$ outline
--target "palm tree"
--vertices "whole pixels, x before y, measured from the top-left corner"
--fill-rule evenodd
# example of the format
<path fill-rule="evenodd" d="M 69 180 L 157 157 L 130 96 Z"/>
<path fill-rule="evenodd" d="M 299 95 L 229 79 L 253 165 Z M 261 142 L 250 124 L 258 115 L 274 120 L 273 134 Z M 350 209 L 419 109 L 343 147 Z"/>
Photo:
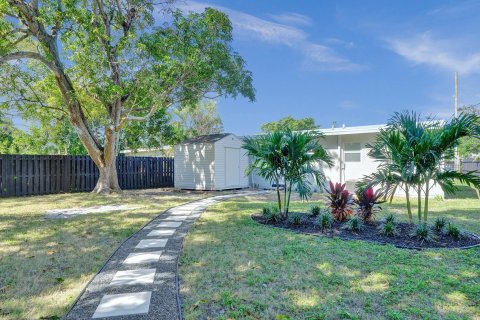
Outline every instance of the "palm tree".
<path fill-rule="evenodd" d="M 410 221 L 412 220 L 409 189 L 414 188 L 417 193 L 417 201 L 418 221 L 422 221 L 422 197 L 424 195 L 423 222 L 426 223 L 428 216 L 429 193 L 435 184 L 439 185 L 445 193 L 453 193 L 458 190 L 454 182 L 458 181 L 478 189 L 480 185 L 480 178 L 472 172 L 464 173 L 445 169 L 443 163 L 453 157 L 454 148 L 458 145 L 460 138 L 467 136 L 480 137 L 480 128 L 478 124 L 478 116 L 461 114 L 458 118 L 446 122 L 434 120 L 422 121 L 419 114 L 407 111 L 402 113 L 395 113 L 388 123 L 386 128 L 380 132 L 371 148 L 370 155 L 381 163 L 378 172 L 364 178 L 361 183 L 367 185 L 381 185 L 386 187 L 391 197 L 399 185 L 405 190 L 407 199 L 407 208 Z"/>
<path fill-rule="evenodd" d="M 254 159 L 247 169 L 247 175 L 254 171 L 260 176 L 270 181 L 276 185 L 278 207 L 284 219 L 288 217 L 289 208 L 292 189 L 296 187 L 299 194 L 302 199 L 308 199 L 312 193 L 312 184 L 308 177 L 312 177 L 319 186 L 325 178 L 320 165 L 326 165 L 331 166 L 333 163 L 331 158 L 326 151 L 321 145 L 319 141 L 322 135 L 311 131 L 293 132 L 289 130 L 283 131 L 276 131 L 257 137 L 249 137 L 244 139 L 243 148 L 247 150 L 247 154 Z M 283 181 L 284 188 L 282 202 L 279 185 Z"/>

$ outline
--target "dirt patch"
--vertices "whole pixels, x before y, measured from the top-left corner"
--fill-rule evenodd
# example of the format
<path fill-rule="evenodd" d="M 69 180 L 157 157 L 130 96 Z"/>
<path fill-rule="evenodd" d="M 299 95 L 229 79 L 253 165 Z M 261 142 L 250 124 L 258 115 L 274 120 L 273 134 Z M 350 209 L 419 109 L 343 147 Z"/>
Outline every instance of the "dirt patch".
<path fill-rule="evenodd" d="M 252 215 L 252 219 L 257 222 L 268 226 L 286 229 L 302 233 L 322 236 L 333 237 L 349 240 L 361 240 L 381 244 L 391 244 L 401 248 L 415 249 L 438 248 L 469 248 L 475 246 L 480 246 L 480 237 L 471 233 L 463 231 L 458 240 L 442 232 L 437 232 L 430 230 L 431 237 L 428 241 L 419 240 L 415 235 L 416 225 L 403 222 L 395 222 L 397 235 L 390 237 L 383 234 L 379 230 L 384 221 L 375 221 L 364 224 L 360 231 L 352 231 L 347 228 L 347 222 L 334 222 L 330 228 L 322 232 L 317 226 L 316 222 L 317 218 L 310 215 L 302 213 L 302 221 L 299 226 L 287 221 L 282 221 L 275 223 L 267 223 L 262 215 Z"/>

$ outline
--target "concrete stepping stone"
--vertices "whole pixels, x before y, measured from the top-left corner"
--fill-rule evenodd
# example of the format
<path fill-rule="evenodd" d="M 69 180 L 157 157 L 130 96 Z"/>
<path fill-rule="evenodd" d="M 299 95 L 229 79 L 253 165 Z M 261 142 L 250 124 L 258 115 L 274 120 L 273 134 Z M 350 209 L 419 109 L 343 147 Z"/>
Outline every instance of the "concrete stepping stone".
<path fill-rule="evenodd" d="M 149 237 L 168 236 L 170 236 L 174 234 L 176 230 L 174 229 L 156 229 L 158 230 L 153 230 L 148 234 L 146 235 Z"/>
<path fill-rule="evenodd" d="M 183 222 L 164 221 L 163 221 L 156 225 L 156 227 L 163 228 L 175 228 L 179 227 L 182 223 Z"/>
<path fill-rule="evenodd" d="M 167 221 L 179 221 L 186 220 L 189 216 L 173 215 L 171 216 L 165 217 L 164 220 Z"/>
<path fill-rule="evenodd" d="M 131 315 L 140 314 L 145 314 L 149 312 L 151 296 L 151 292 L 138 292 L 134 293 L 130 293 L 106 295 L 102 298 L 92 318 L 99 318 Z"/>
<path fill-rule="evenodd" d="M 133 269 L 135 270 L 117 271 L 109 285 L 119 285 L 144 285 L 153 284 L 155 275 L 156 269 Z"/>
<path fill-rule="evenodd" d="M 169 239 L 143 239 L 145 240 L 140 240 L 140 241 L 135 248 L 141 249 L 150 248 L 161 248 L 165 247 L 168 240 Z"/>
<path fill-rule="evenodd" d="M 151 252 L 146 252 L 130 253 L 127 257 L 123 262 L 123 264 L 129 265 L 136 264 L 140 264 L 153 263 L 158 262 L 162 253 L 162 251 L 153 251 Z"/>

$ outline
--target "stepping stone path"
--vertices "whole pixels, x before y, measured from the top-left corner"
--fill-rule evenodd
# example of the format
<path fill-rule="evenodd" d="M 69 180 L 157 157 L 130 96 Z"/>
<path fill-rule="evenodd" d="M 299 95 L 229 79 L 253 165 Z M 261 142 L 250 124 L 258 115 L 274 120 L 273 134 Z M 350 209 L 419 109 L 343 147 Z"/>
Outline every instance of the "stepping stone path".
<path fill-rule="evenodd" d="M 195 221 L 208 206 L 228 198 L 264 193 L 265 191 L 246 191 L 227 195 L 217 196 L 189 203 L 167 210 L 122 244 L 88 286 L 67 314 L 64 319 L 102 319 L 114 317 L 118 319 L 181 319 L 177 283 L 177 263 L 184 237 Z"/>

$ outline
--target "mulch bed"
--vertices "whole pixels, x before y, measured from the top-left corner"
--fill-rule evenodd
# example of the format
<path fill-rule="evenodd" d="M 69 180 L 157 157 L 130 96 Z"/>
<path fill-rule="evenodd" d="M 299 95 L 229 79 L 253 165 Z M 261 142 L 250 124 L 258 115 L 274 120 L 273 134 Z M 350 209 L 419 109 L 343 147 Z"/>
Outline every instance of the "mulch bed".
<path fill-rule="evenodd" d="M 264 218 L 260 215 L 252 215 L 252 219 L 257 222 L 268 226 L 286 229 L 302 233 L 332 237 L 349 240 L 361 240 L 381 244 L 391 244 L 401 248 L 415 249 L 419 250 L 429 248 L 469 248 L 473 246 L 480 246 L 480 237 L 468 232 L 463 231 L 459 240 L 457 240 L 443 233 L 435 232 L 431 229 L 431 240 L 427 241 L 420 241 L 414 235 L 416 225 L 402 222 L 395 222 L 397 235 L 393 237 L 389 237 L 384 235 L 379 232 L 379 228 L 383 223 L 383 221 L 374 221 L 364 225 L 361 231 L 356 232 L 346 229 L 346 222 L 334 222 L 331 229 L 321 232 L 316 225 L 316 218 L 304 213 L 301 225 L 293 225 L 292 223 L 285 221 L 274 223 L 266 223 Z"/>

